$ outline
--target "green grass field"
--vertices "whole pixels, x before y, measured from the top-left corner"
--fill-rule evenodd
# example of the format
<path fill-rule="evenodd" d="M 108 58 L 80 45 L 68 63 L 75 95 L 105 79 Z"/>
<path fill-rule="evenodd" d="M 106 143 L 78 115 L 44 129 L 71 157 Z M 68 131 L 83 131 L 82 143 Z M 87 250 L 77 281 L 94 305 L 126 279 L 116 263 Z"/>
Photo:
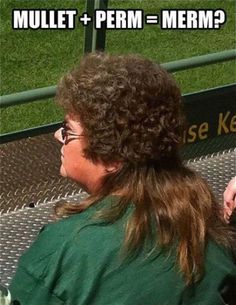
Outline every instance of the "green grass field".
<path fill-rule="evenodd" d="M 55 85 L 63 74 L 82 58 L 83 50 L 84 27 L 78 23 L 76 29 L 72 30 L 12 30 L 12 8 L 45 8 L 49 9 L 68 8 L 77 8 L 80 16 L 85 10 L 85 1 L 38 0 L 18 1 L 1 0 L 1 22 L 0 26 L 1 30 L 0 40 L 1 44 L 1 95 L 48 86 Z M 109 8 L 142 8 L 144 13 L 157 14 L 163 9 L 173 8 L 180 9 L 225 9 L 227 20 L 220 30 L 161 30 L 158 25 L 146 25 L 143 30 L 113 30 L 107 31 L 107 39 L 106 50 L 112 53 L 138 53 L 161 63 L 235 48 L 235 1 L 228 0 L 224 1 L 212 0 L 190 0 L 186 1 L 174 0 L 170 1 L 146 0 L 109 0 Z M 4 133 L 62 120 L 64 114 L 56 106 L 52 100 L 38 102 L 1 109 L 1 133 Z M 192 92 L 235 82 L 236 77 L 235 72 L 236 68 L 235 61 L 179 72 L 174 74 L 184 93 Z"/>

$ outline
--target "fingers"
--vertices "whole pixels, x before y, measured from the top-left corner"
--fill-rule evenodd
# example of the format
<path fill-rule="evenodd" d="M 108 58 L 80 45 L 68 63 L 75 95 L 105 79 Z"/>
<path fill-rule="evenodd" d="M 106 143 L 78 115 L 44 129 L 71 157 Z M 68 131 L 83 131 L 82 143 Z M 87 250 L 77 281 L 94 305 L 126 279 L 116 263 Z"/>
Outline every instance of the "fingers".
<path fill-rule="evenodd" d="M 232 204 L 232 201 L 235 201 L 236 193 L 236 177 L 235 177 L 232 179 L 231 180 L 227 186 L 223 196 L 224 198 L 224 202 L 229 203 L 227 204 Z"/>
<path fill-rule="evenodd" d="M 235 202 L 232 200 L 229 202 L 224 201 L 224 219 L 225 219 L 228 224 L 230 219 L 230 218 L 235 206 Z"/>
<path fill-rule="evenodd" d="M 233 177 L 227 186 L 225 191 L 223 195 L 224 201 L 224 219 L 225 219 L 227 223 L 229 223 L 230 217 L 233 211 L 236 207 L 236 177 Z"/>

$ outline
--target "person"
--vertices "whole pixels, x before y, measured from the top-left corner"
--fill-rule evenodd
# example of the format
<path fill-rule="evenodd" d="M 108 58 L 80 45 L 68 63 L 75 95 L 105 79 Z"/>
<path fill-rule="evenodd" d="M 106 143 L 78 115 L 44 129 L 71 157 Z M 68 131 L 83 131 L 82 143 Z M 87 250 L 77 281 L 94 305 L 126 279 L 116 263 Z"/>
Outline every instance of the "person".
<path fill-rule="evenodd" d="M 217 203 L 207 183 L 196 173 L 183 164 L 179 155 L 182 139 L 184 120 L 180 91 L 175 81 L 160 65 L 136 55 L 112 55 L 101 53 L 93 53 L 84 57 L 78 66 L 63 77 L 58 86 L 56 99 L 65 111 L 65 120 L 61 128 L 55 132 L 55 138 L 62 144 L 60 172 L 62 176 L 70 178 L 78 182 L 90 195 L 80 203 L 63 202 L 56 207 L 57 222 L 44 226 L 37 239 L 20 259 L 17 271 L 10 285 L 10 291 L 13 299 L 22 305 L 169 305 L 185 304 L 192 305 L 210 305 L 233 304 L 236 275 L 236 269 L 231 252 L 232 233 L 224 221 L 221 207 Z"/>

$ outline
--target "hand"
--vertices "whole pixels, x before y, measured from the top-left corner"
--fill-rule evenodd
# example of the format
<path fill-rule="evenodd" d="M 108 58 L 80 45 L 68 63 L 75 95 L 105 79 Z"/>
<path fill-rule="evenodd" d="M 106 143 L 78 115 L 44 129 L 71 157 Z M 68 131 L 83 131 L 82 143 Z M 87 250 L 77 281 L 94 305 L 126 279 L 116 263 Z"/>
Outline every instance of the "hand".
<path fill-rule="evenodd" d="M 236 176 L 233 178 L 232 178 L 225 190 L 224 195 L 223 193 L 224 203 L 224 217 L 227 223 L 229 223 L 230 217 L 233 211 L 236 207 Z"/>

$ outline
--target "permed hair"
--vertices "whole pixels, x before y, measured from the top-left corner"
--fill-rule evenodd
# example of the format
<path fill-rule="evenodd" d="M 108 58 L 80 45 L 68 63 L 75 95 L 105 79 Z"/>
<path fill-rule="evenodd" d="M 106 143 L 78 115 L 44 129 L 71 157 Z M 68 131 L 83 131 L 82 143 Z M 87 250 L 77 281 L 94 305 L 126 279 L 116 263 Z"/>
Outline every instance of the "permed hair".
<path fill-rule="evenodd" d="M 57 92 L 57 100 L 67 113 L 79 116 L 88 142 L 84 152 L 86 157 L 94 161 L 101 161 L 105 163 L 115 161 L 138 163 L 157 161 L 175 155 L 182 140 L 182 131 L 183 119 L 180 106 L 181 102 L 180 90 L 171 76 L 159 65 L 135 55 L 123 56 L 113 56 L 101 53 L 84 56 L 79 66 L 65 76 L 59 84 Z"/>

